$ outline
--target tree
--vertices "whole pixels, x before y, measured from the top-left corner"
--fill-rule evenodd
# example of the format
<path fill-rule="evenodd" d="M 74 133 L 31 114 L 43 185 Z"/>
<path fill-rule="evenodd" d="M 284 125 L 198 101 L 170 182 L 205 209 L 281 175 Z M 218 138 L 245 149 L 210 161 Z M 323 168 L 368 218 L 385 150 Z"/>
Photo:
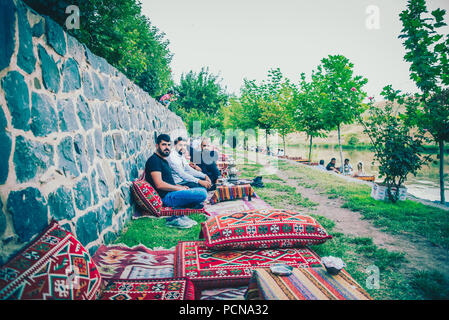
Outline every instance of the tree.
<path fill-rule="evenodd" d="M 359 119 L 364 128 L 364 132 L 367 134 L 371 141 L 375 159 L 379 162 L 379 173 L 381 177 L 385 177 L 384 183 L 387 185 L 387 195 L 392 202 L 396 202 L 399 197 L 399 192 L 401 187 L 407 178 L 407 175 L 411 173 L 416 176 L 417 172 L 429 158 L 421 156 L 424 151 L 423 144 L 426 140 L 423 134 L 417 131 L 414 135 L 403 114 L 392 108 L 395 101 L 401 105 L 405 103 L 405 96 L 401 95 L 399 91 L 394 91 L 391 86 L 386 86 L 381 94 L 386 98 L 387 103 L 385 108 L 377 107 L 370 103 L 369 116 L 366 121 Z M 394 187 L 396 192 L 391 192 Z"/>
<path fill-rule="evenodd" d="M 415 94 L 415 99 L 421 103 L 410 104 L 407 110 L 409 124 L 415 125 L 423 132 L 428 132 L 435 143 L 439 145 L 440 203 L 445 204 L 444 183 L 444 143 L 449 141 L 449 95 L 447 86 L 449 85 L 449 35 L 444 36 L 436 31 L 440 28 L 447 25 L 444 21 L 445 10 L 437 9 L 433 11 L 428 16 L 425 0 L 408 0 L 407 9 L 401 12 L 400 17 L 403 27 L 399 38 L 404 40 L 403 44 L 406 50 L 405 61 L 410 62 L 410 78 L 414 81 L 421 92 L 420 96 Z"/>
<path fill-rule="evenodd" d="M 189 131 L 193 133 L 193 121 L 201 121 L 201 126 L 203 130 L 214 128 L 221 131 L 223 130 L 223 118 L 222 109 L 228 102 L 229 97 L 226 92 L 226 88 L 221 84 L 222 79 L 217 75 L 210 73 L 208 68 L 202 68 L 200 72 L 196 73 L 192 71 L 181 75 L 180 84 L 175 86 L 175 94 L 178 99 L 170 104 L 170 109 L 182 117 Z"/>
<path fill-rule="evenodd" d="M 80 14 L 80 28 L 66 31 L 72 35 L 87 46 L 95 54 L 104 58 L 112 65 L 122 72 L 144 90 L 154 97 L 165 93 L 167 89 L 173 85 L 170 64 L 173 56 L 168 49 L 169 41 L 165 39 L 165 34 L 151 24 L 150 20 L 141 13 L 141 4 L 135 0 L 121 0 L 113 1 L 101 0 L 71 1 L 49 0 L 24 0 L 28 5 L 40 13 L 49 16 L 63 27 L 68 16 L 65 11 L 69 5 L 78 5 Z"/>
<path fill-rule="evenodd" d="M 305 74 L 301 73 L 300 87 L 301 91 L 297 91 L 291 110 L 292 114 L 297 130 L 306 133 L 310 140 L 309 145 L 309 153 L 308 160 L 312 161 L 311 157 L 313 140 L 314 137 L 322 137 L 326 136 L 326 132 L 330 127 L 326 121 L 325 110 L 321 95 L 322 91 L 320 87 L 319 79 L 313 74 L 311 82 L 307 82 Z"/>
<path fill-rule="evenodd" d="M 342 124 L 349 124 L 353 123 L 357 116 L 361 114 L 364 110 L 363 100 L 367 95 L 362 89 L 368 80 L 360 76 L 354 76 L 353 71 L 354 65 L 345 57 L 341 55 L 330 55 L 326 58 L 323 58 L 314 75 L 317 82 L 320 83 L 320 91 L 321 101 L 325 109 L 324 114 L 326 121 L 332 128 L 336 128 L 338 132 L 338 137 L 341 165 L 343 165 L 343 160 L 340 129 Z"/>
<path fill-rule="evenodd" d="M 291 104 L 294 103 L 294 99 L 297 89 L 290 81 L 283 76 L 279 68 L 270 70 L 268 76 L 269 79 L 263 87 L 263 94 L 264 100 L 261 105 L 262 111 L 260 118 L 260 122 L 264 124 L 266 128 L 269 128 L 278 132 L 282 136 L 284 150 L 286 150 L 286 146 L 285 139 L 288 134 L 294 131 L 294 123 L 290 112 Z"/>

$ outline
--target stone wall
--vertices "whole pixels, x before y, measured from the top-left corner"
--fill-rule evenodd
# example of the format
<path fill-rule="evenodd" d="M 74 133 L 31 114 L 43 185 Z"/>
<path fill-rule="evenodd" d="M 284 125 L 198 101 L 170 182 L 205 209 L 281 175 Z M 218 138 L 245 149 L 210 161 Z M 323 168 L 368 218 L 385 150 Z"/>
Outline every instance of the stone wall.
<path fill-rule="evenodd" d="M 167 133 L 173 136 L 186 133 L 182 120 L 148 95 L 102 58 L 95 55 L 48 17 L 41 16 L 18 0 L 0 0 L 0 7 L 0 167 L 0 265 L 28 242 L 55 218 L 69 230 L 93 253 L 100 244 L 114 240 L 134 210 L 130 193 L 130 182 L 135 179 L 155 147 L 154 137 L 161 133 Z"/>

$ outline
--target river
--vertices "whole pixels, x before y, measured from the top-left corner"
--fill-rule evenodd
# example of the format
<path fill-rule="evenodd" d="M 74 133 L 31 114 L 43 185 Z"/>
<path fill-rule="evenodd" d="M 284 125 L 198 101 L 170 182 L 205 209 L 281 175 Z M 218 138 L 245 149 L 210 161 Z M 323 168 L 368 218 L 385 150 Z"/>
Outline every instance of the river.
<path fill-rule="evenodd" d="M 409 174 L 405 183 L 409 193 L 417 197 L 433 201 L 440 201 L 439 178 L 439 161 L 427 164 L 417 173 L 416 177 L 411 174 Z M 376 181 L 384 181 L 379 176 L 378 163 L 372 164 L 374 154 L 369 150 L 349 150 L 343 149 L 343 158 L 348 158 L 355 171 L 356 166 L 359 161 L 363 162 L 366 174 L 376 176 Z M 317 162 L 323 158 L 326 166 L 332 157 L 337 158 L 337 166 L 340 165 L 339 147 L 327 148 L 313 146 L 312 151 L 312 160 Z M 304 158 L 308 158 L 308 147 L 303 144 L 298 146 L 287 146 L 286 151 L 288 156 L 300 156 Z M 449 176 L 447 173 L 449 169 L 449 156 L 446 152 L 444 164 L 446 176 L 445 179 L 445 195 L 447 201 L 449 198 Z M 432 159 L 437 159 L 437 155 L 433 155 Z"/>

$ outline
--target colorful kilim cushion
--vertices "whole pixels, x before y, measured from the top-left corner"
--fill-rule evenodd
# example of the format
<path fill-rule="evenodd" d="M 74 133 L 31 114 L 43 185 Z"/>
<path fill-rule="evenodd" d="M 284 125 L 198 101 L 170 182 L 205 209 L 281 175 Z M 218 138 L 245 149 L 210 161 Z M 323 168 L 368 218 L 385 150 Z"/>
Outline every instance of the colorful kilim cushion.
<path fill-rule="evenodd" d="M 160 216 L 160 211 L 163 206 L 162 201 L 160 197 L 150 183 L 145 180 L 141 178 L 132 182 L 132 189 L 135 201 L 138 207 L 146 213 L 153 215 Z"/>
<path fill-rule="evenodd" d="M 330 275 L 323 266 L 319 268 L 294 268 L 292 274 L 288 276 L 279 276 L 275 275 L 267 268 L 263 268 L 254 270 L 253 275 L 248 286 L 248 289 L 244 296 L 248 300 L 372 300 L 367 292 L 343 269 L 336 275 Z"/>
<path fill-rule="evenodd" d="M 166 278 L 164 279 L 138 280 L 111 280 L 106 287 L 100 300 L 194 300 L 195 296 L 194 287 L 190 280 L 183 278 Z"/>
<path fill-rule="evenodd" d="M 210 215 L 203 209 L 191 209 L 187 208 L 183 209 L 174 209 L 170 207 L 164 207 L 161 199 L 154 188 L 145 179 L 144 181 L 143 176 L 132 183 L 132 189 L 135 201 L 137 205 L 141 210 L 143 212 L 138 212 L 135 210 L 134 218 L 139 218 L 143 216 L 151 215 L 160 217 L 177 215 L 175 216 L 184 215 L 188 215 L 196 213 Z"/>
<path fill-rule="evenodd" d="M 204 242 L 200 241 L 193 242 L 179 242 L 175 250 L 174 277 L 188 277 L 194 284 L 196 289 L 216 288 L 225 287 L 235 287 L 247 285 L 252 274 L 253 268 L 267 267 L 273 263 L 283 263 L 297 267 L 303 267 L 320 266 L 321 264 L 319 256 L 308 248 L 295 248 L 271 250 L 244 250 L 212 251 L 205 246 Z"/>
<path fill-rule="evenodd" d="M 251 210 L 228 214 L 224 214 L 212 217 L 202 224 L 202 231 L 200 237 L 205 237 L 205 245 L 209 248 L 216 250 L 228 249 L 275 248 L 282 248 L 295 247 L 313 244 L 319 244 L 324 242 L 328 239 L 332 238 L 320 224 L 312 217 L 288 210 L 278 209 L 263 209 L 261 210 Z"/>
<path fill-rule="evenodd" d="M 255 194 L 253 188 L 248 183 L 243 185 L 225 186 L 218 186 L 210 200 L 210 203 L 213 204 L 223 201 L 236 199 L 240 199 L 244 197 L 253 197 Z"/>
<path fill-rule="evenodd" d="M 103 279 L 130 279 L 134 280 L 139 279 L 168 278 L 173 277 L 174 255 L 174 249 L 169 249 L 153 250 L 141 245 L 130 247 L 121 244 L 107 245 L 102 245 L 98 248 L 92 258 L 96 264 L 99 271 Z"/>
<path fill-rule="evenodd" d="M 6 299 L 21 300 L 52 300 L 59 299 L 70 300 L 95 299 L 100 295 L 102 280 L 95 264 L 82 244 L 69 232 L 62 229 L 55 220 L 33 241 L 0 269 L 0 300 Z"/>

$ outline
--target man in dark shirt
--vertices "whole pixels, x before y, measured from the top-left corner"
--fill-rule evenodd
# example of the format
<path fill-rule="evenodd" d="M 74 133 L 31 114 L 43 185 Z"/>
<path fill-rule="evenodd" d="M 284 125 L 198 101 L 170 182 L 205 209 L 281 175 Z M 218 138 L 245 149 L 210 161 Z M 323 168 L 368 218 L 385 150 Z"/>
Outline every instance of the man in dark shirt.
<path fill-rule="evenodd" d="M 333 171 L 339 173 L 339 171 L 335 168 L 336 160 L 335 158 L 332 158 L 330 162 L 330 163 L 327 164 L 326 169 L 326 170 L 331 171 Z"/>
<path fill-rule="evenodd" d="M 217 179 L 221 177 L 221 173 L 217 166 L 216 162 L 218 159 L 218 154 L 214 151 L 208 149 L 209 143 L 208 139 L 206 138 L 201 140 L 201 144 L 200 146 L 201 150 L 195 150 L 191 147 L 191 161 L 197 164 L 203 173 L 205 173 L 210 179 L 213 185 L 217 184 L 216 183 Z"/>
<path fill-rule="evenodd" d="M 176 208 L 198 208 L 202 207 L 202 203 L 207 197 L 207 191 L 203 188 L 189 188 L 185 186 L 175 184 L 172 175 L 171 169 L 166 159 L 169 156 L 171 144 L 169 135 L 162 134 L 157 137 L 156 146 L 156 151 L 147 161 L 145 167 L 145 179 L 154 187 L 161 198 L 164 205 L 165 206 Z M 175 218 L 167 220 L 170 222 L 175 220 Z M 179 227 L 184 227 L 179 225 L 175 225 Z"/>

